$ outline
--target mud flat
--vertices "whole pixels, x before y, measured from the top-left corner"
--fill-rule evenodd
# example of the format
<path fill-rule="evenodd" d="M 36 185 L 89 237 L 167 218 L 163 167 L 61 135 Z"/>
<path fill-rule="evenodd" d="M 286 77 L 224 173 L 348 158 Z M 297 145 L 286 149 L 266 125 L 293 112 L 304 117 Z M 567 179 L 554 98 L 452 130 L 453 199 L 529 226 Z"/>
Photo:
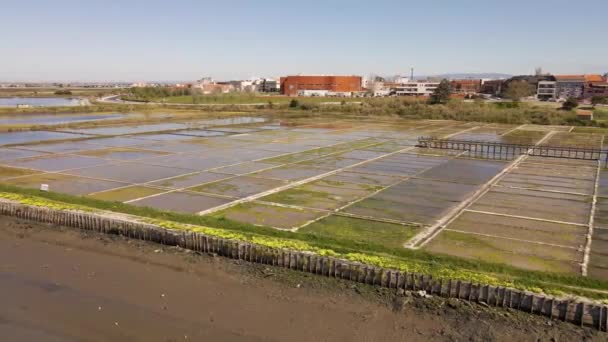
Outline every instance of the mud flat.
<path fill-rule="evenodd" d="M 248 341 L 286 340 L 293 341 L 390 341 L 519 340 L 603 341 L 607 334 L 569 324 L 508 310 L 487 308 L 480 305 L 434 298 L 424 299 L 397 295 L 392 291 L 270 267 L 247 264 L 142 242 L 26 222 L 3 217 L 0 223 L 0 275 L 5 296 L 0 311 L 0 332 L 5 341 L 68 341 L 79 340 L 102 341 L 179 341 L 183 340 Z"/>

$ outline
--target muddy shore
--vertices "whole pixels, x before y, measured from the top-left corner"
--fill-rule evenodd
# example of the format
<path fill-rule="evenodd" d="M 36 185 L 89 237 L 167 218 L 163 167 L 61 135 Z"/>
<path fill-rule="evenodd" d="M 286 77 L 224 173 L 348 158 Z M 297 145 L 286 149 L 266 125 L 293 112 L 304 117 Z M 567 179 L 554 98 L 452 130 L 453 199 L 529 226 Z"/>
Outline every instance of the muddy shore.
<path fill-rule="evenodd" d="M 348 282 L 259 265 L 255 265 L 148 243 L 0 217 L 0 335 L 3 341 L 232 341 L 430 341 L 553 341 L 608 341 L 608 334 L 518 312 L 439 298 L 423 299 L 410 295 Z"/>

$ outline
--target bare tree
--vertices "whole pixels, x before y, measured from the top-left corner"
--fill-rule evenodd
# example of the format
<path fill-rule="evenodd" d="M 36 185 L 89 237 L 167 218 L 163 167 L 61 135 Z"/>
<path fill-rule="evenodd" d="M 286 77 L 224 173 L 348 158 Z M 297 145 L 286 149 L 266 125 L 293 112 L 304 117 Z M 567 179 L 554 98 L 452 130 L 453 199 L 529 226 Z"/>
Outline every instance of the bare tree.
<path fill-rule="evenodd" d="M 533 86 L 524 80 L 516 80 L 509 83 L 505 92 L 505 97 L 506 97 L 514 101 L 519 101 L 521 98 L 530 96 L 534 94 L 535 90 L 534 86 Z"/>

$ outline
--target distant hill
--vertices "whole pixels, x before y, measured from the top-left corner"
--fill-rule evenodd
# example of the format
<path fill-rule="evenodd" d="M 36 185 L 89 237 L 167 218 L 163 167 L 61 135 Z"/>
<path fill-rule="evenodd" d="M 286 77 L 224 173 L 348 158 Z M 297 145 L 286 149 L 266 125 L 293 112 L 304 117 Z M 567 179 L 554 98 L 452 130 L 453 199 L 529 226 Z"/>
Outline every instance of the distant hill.
<path fill-rule="evenodd" d="M 427 77 L 446 79 L 507 79 L 513 76 L 509 74 L 497 73 L 449 73 L 447 74 L 432 75 L 420 76 L 416 76 L 415 79 L 429 78 Z"/>

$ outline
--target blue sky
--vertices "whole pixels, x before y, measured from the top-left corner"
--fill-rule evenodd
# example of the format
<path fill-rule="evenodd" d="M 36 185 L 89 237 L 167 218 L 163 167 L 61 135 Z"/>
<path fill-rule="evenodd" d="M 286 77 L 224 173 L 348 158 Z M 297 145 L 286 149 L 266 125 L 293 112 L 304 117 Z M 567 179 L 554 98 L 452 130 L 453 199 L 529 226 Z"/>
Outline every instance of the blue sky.
<path fill-rule="evenodd" d="M 207 75 L 220 79 L 245 78 L 252 76 L 275 76 L 298 73 L 374 74 L 389 75 L 408 73 L 412 66 L 418 75 L 454 72 L 476 72 L 531 73 L 537 66 L 554 73 L 608 72 L 607 16 L 608 0 L 575 1 L 571 0 L 472 0 L 376 1 L 342 0 L 309 1 L 269 0 L 160 1 L 154 0 L 53 0 L 0 0 L 0 81 L 49 80 L 69 81 L 102 80 L 193 80 Z"/>

